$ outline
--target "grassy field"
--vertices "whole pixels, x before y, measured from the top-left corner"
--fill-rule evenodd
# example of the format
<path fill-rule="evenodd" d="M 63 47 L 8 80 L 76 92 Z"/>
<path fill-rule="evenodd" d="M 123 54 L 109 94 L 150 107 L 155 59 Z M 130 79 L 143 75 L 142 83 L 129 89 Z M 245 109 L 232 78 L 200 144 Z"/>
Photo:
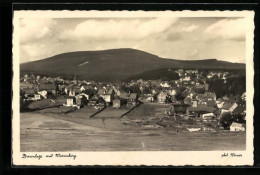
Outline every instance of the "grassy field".
<path fill-rule="evenodd" d="M 122 108 L 117 109 L 112 107 L 107 107 L 105 110 L 100 113 L 99 113 L 93 117 L 96 118 L 118 118 L 122 116 L 120 115 L 122 115 L 128 111 L 128 109 L 120 109 Z"/>
<path fill-rule="evenodd" d="M 155 117 L 155 113 L 159 113 L 164 109 L 156 109 L 150 105 L 141 105 L 125 117 L 121 118 L 90 118 L 85 113 L 87 109 L 83 108 L 84 112 L 79 110 L 66 115 L 58 114 L 42 114 L 37 112 L 21 113 L 20 119 L 21 133 L 21 151 L 106 151 L 154 151 L 158 150 L 163 151 L 197 151 L 220 150 L 244 150 L 246 145 L 245 142 L 245 133 L 243 132 L 232 133 L 228 132 L 219 132 L 215 133 L 207 132 L 198 132 L 190 133 L 186 131 L 178 132 L 172 128 L 151 128 L 131 126 L 123 124 L 123 121 L 140 114 L 135 110 L 143 111 L 142 108 L 151 108 L 144 117 L 150 116 Z M 159 115 L 162 116 L 163 112 Z"/>

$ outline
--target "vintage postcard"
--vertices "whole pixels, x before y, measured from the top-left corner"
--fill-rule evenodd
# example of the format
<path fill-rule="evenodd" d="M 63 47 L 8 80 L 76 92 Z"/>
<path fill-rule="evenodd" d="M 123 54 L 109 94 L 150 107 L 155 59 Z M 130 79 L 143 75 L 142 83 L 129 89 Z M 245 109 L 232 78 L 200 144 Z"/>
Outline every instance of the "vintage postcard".
<path fill-rule="evenodd" d="M 254 109 L 253 102 L 254 90 L 253 81 L 254 11 L 249 11 L 14 11 L 13 24 L 13 78 L 12 155 L 13 165 L 53 166 L 76 165 L 100 165 L 129 166 L 147 165 L 168 166 L 199 165 L 222 166 L 253 165 L 253 121 Z"/>

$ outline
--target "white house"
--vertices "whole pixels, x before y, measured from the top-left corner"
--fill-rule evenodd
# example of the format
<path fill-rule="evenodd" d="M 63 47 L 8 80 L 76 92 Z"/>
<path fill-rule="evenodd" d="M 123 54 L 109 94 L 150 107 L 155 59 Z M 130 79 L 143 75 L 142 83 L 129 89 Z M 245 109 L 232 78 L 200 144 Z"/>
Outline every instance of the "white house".
<path fill-rule="evenodd" d="M 168 94 L 172 96 L 176 95 L 176 90 L 175 89 L 171 89 L 167 91 Z"/>
<path fill-rule="evenodd" d="M 191 81 L 190 76 L 187 76 L 183 78 L 183 81 L 190 81 L 190 79 Z"/>
<path fill-rule="evenodd" d="M 47 99 L 47 91 L 45 90 L 41 91 L 39 91 L 38 94 L 39 94 L 45 99 Z"/>
<path fill-rule="evenodd" d="M 67 98 L 67 101 L 66 105 L 69 106 L 73 106 L 75 101 L 74 98 Z"/>
<path fill-rule="evenodd" d="M 34 94 L 34 99 L 36 100 L 40 100 L 41 99 L 41 95 L 39 94 Z"/>
<path fill-rule="evenodd" d="M 160 83 L 161 88 L 162 87 L 166 87 L 164 88 L 172 87 L 166 82 L 162 83 Z"/>
<path fill-rule="evenodd" d="M 233 122 L 230 127 L 230 131 L 245 131 L 245 129 L 242 124 L 234 122 Z"/>
<path fill-rule="evenodd" d="M 215 116 L 214 113 L 204 113 L 206 114 L 201 114 L 202 119 L 206 119 L 211 118 Z"/>

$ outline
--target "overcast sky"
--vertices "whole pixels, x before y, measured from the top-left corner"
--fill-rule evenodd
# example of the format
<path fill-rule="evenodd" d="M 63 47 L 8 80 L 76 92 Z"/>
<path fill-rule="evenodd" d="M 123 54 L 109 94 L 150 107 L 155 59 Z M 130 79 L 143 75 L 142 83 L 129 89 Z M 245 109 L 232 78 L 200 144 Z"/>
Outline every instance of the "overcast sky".
<path fill-rule="evenodd" d="M 184 60 L 194 60 L 215 58 L 219 60 L 234 62 L 245 63 L 245 35 L 246 27 L 244 18 L 197 18 L 199 17 L 189 18 L 185 17 L 179 18 L 168 18 L 162 17 L 160 18 L 100 18 L 60 19 L 56 18 L 44 19 L 20 19 L 20 57 L 21 63 L 43 59 L 52 56 L 62 53 L 76 51 L 101 50 L 119 48 L 132 48 L 146 51 L 164 58 L 168 58 Z"/>

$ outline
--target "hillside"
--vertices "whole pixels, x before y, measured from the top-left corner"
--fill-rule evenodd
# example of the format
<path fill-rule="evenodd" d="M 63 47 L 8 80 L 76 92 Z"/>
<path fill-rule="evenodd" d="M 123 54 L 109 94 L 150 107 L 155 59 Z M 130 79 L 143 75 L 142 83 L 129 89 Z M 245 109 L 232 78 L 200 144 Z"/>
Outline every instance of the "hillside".
<path fill-rule="evenodd" d="M 183 68 L 206 69 L 245 69 L 245 64 L 232 63 L 221 61 L 214 59 L 203 60 L 193 61 L 186 61 L 170 59 L 161 58 L 157 56 L 143 51 L 132 49 L 110 49 L 112 50 L 94 51 L 84 51 L 65 53 L 41 60 L 22 64 L 20 66 L 21 71 L 26 72 L 31 72 L 40 73 L 48 75 L 71 76 L 76 74 L 79 79 L 102 81 L 124 80 L 128 78 L 148 71 L 165 68 Z"/>

